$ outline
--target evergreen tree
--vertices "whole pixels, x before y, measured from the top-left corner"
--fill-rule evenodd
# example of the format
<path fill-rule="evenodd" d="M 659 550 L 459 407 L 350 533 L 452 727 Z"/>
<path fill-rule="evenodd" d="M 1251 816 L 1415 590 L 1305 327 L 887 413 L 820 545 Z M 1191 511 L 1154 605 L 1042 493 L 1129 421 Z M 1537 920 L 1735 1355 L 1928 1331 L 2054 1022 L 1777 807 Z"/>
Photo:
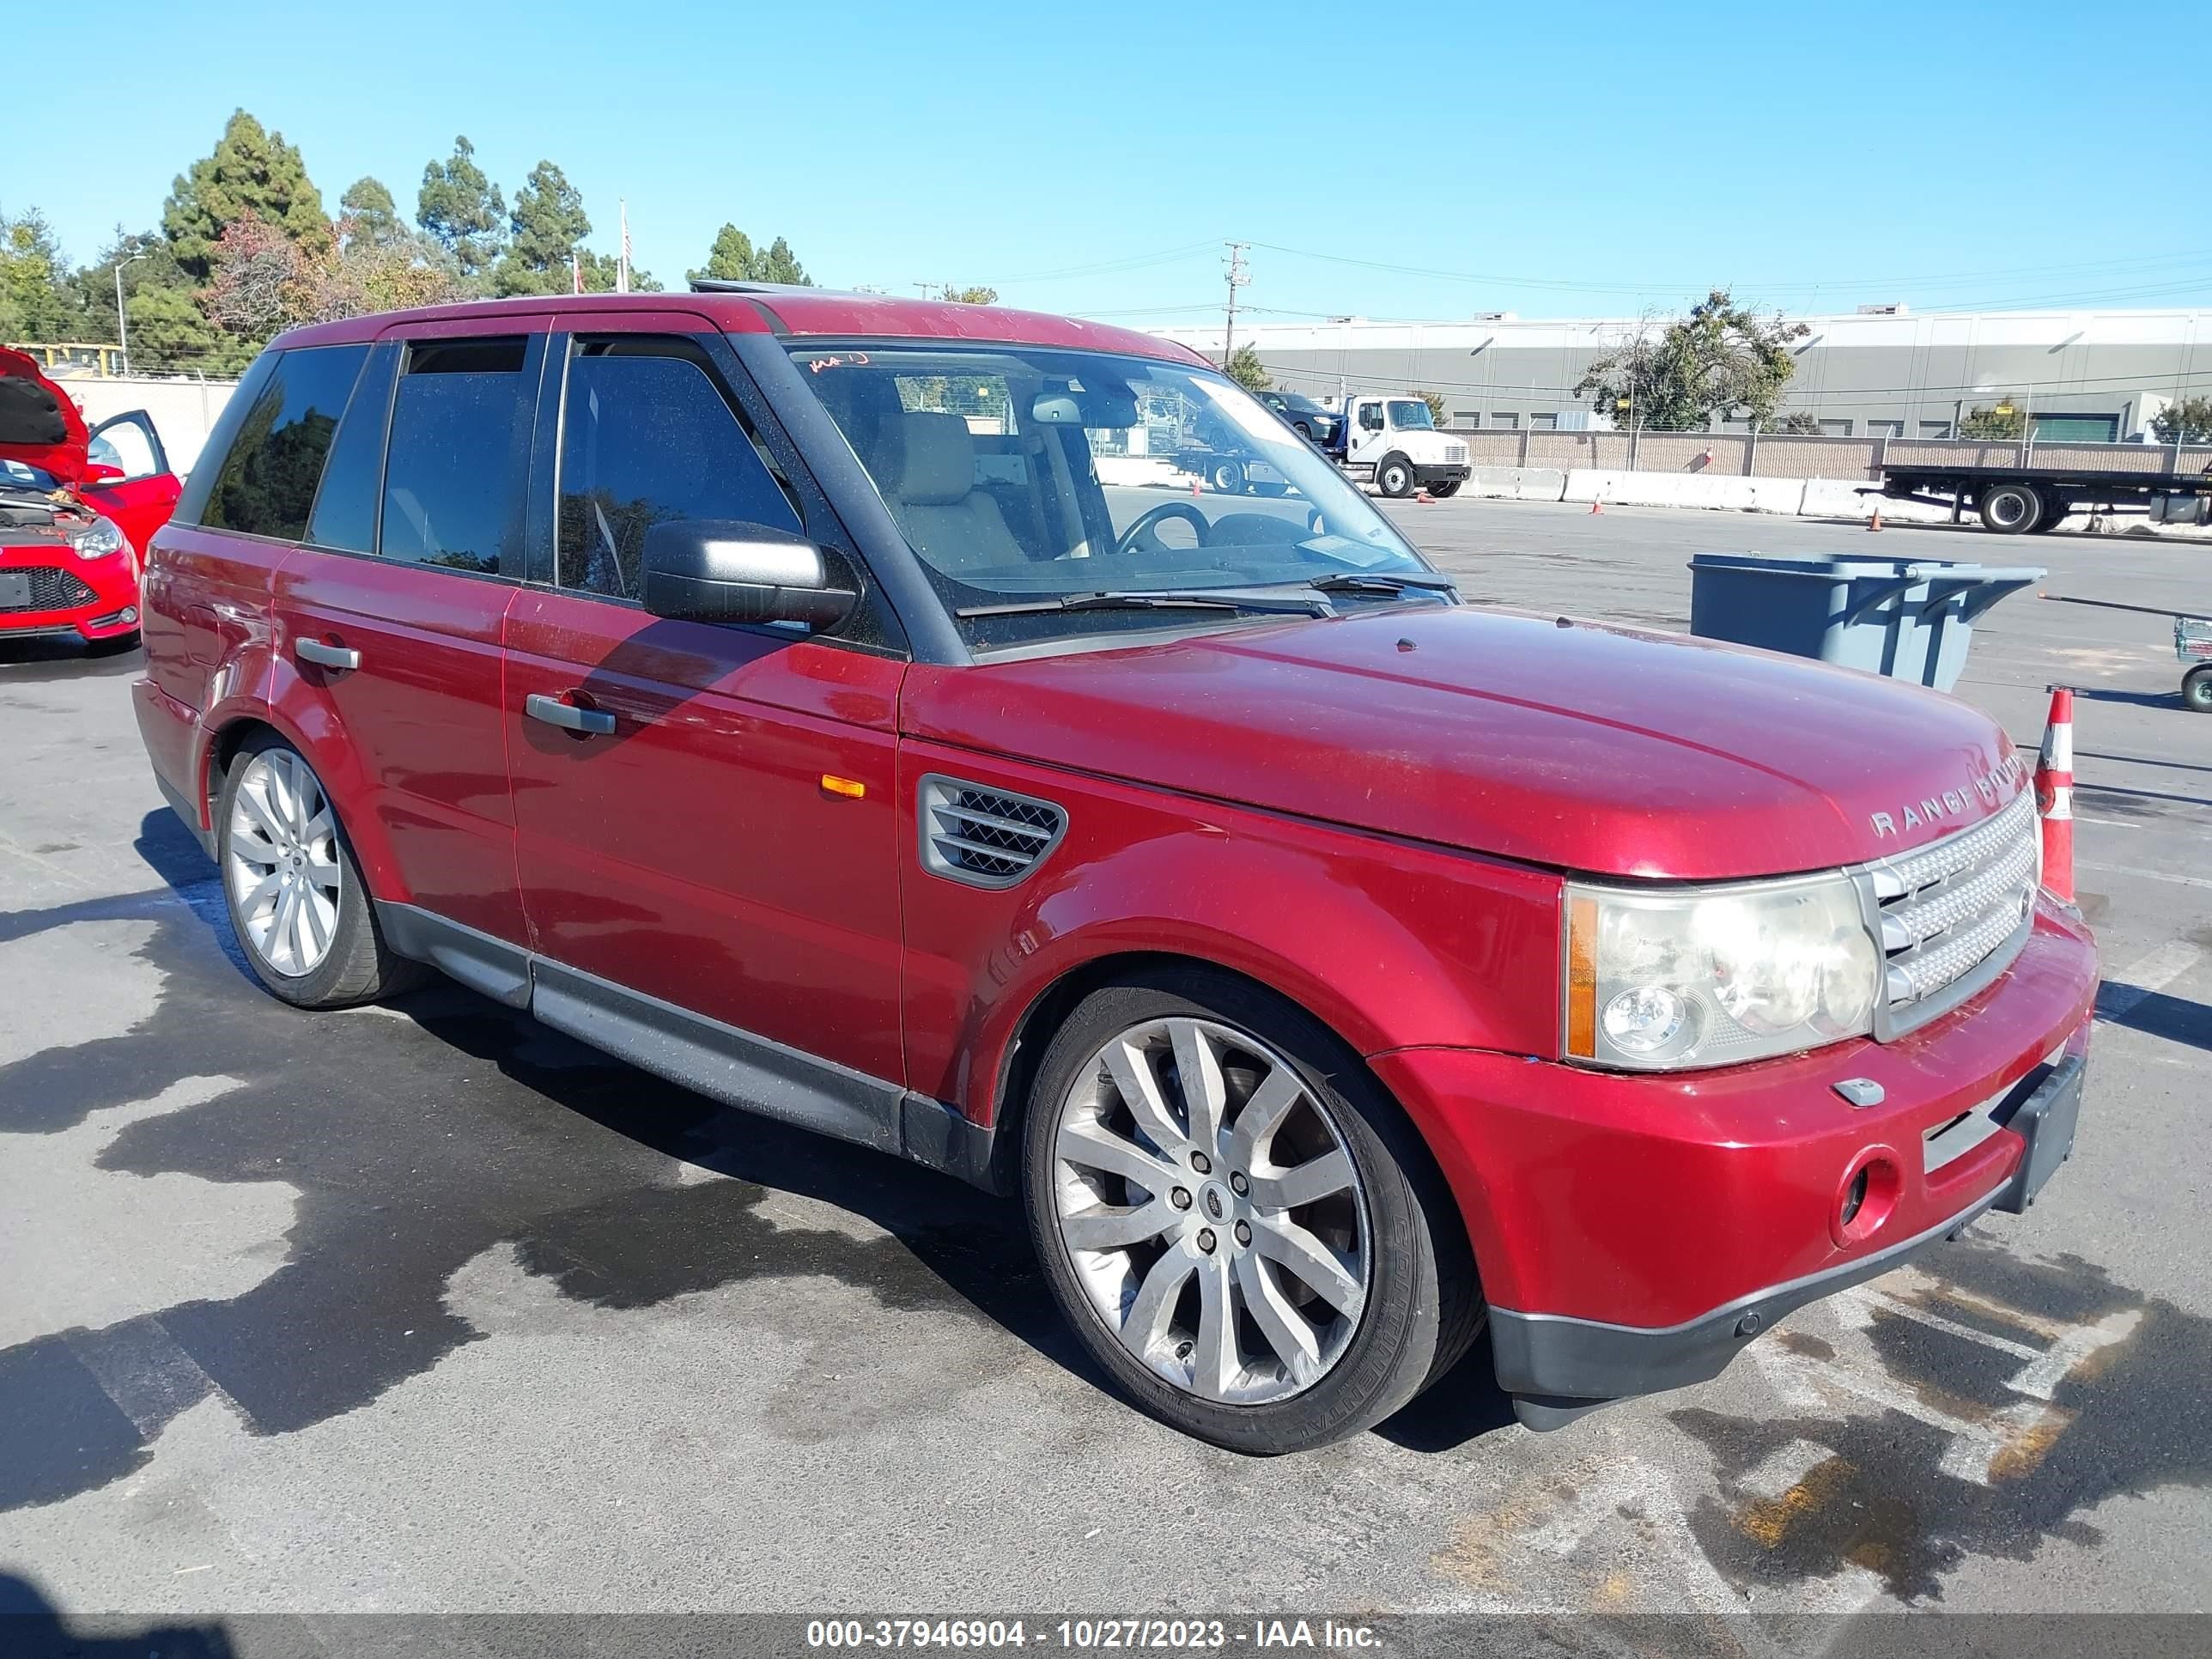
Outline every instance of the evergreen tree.
<path fill-rule="evenodd" d="M 164 286 L 190 290 L 191 284 L 178 265 L 167 242 L 157 231 L 127 233 L 118 223 L 109 243 L 94 263 L 75 272 L 70 279 L 74 308 L 81 319 L 79 337 L 88 341 L 112 342 L 119 339 L 116 319 L 117 272 L 119 266 L 126 301 L 149 287 Z"/>
<path fill-rule="evenodd" d="M 749 236 L 732 223 L 724 223 L 716 237 L 706 267 L 687 272 L 687 281 L 705 278 L 811 286 L 812 281 L 796 258 L 786 240 L 779 235 L 766 250 L 757 249 Z"/>
<path fill-rule="evenodd" d="M 65 263 L 53 232 L 40 210 L 33 207 L 15 216 L 0 215 L 0 339 L 51 343 L 73 337 L 72 324 L 77 320 L 72 294 L 65 282 Z"/>
<path fill-rule="evenodd" d="M 516 192 L 510 221 L 511 238 L 493 273 L 493 290 L 500 295 L 549 294 L 567 291 L 571 286 L 571 258 L 584 260 L 583 243 L 592 228 L 580 194 L 558 167 L 548 161 L 540 161 Z"/>
<path fill-rule="evenodd" d="M 458 136 L 453 155 L 446 161 L 426 165 L 417 201 L 417 224 L 450 257 L 459 275 L 470 280 L 483 276 L 497 263 L 505 247 L 507 208 L 502 194 L 473 161 L 473 146 L 465 136 Z"/>
<path fill-rule="evenodd" d="M 241 109 L 234 113 L 212 155 L 193 162 L 187 173 L 177 178 L 163 210 L 162 226 L 179 265 L 191 281 L 205 283 L 211 273 L 215 246 L 225 227 L 247 216 L 264 221 L 307 251 L 319 252 L 330 243 L 330 227 L 320 195 L 307 174 L 300 152 Z"/>
<path fill-rule="evenodd" d="M 342 218 L 350 222 L 349 233 L 352 240 L 379 246 L 394 246 L 408 239 L 408 229 L 398 216 L 395 202 L 388 188 L 373 176 L 366 176 L 349 185 L 340 199 Z"/>

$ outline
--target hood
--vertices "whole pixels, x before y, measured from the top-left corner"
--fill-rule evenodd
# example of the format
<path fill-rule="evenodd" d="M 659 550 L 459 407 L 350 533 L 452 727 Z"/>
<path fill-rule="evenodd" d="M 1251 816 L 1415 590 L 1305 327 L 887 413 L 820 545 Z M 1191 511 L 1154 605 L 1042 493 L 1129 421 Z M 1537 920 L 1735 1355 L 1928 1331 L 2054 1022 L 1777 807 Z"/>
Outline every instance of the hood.
<path fill-rule="evenodd" d="M 82 477 L 88 460 L 88 430 L 73 399 L 46 376 L 37 361 L 24 353 L 0 347 L 0 457 L 46 471 L 62 484 L 74 484 Z"/>
<path fill-rule="evenodd" d="M 1474 608 L 1386 608 L 1334 620 L 1262 625 L 1158 645 L 909 673 L 903 724 L 915 736 L 1513 859 L 1598 874 L 1692 879 L 1744 878 L 1839 866 L 1937 840 L 1998 811 L 2024 787 L 2027 770 L 1999 726 L 1957 699 L 1852 671 L 1705 641 Z"/>

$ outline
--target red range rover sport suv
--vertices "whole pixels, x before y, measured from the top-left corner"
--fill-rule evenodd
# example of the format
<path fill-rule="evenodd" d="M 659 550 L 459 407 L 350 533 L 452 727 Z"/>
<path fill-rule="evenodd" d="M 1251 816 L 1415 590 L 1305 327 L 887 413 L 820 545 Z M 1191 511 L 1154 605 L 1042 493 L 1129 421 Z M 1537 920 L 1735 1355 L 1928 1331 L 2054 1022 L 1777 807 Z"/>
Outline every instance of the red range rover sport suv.
<path fill-rule="evenodd" d="M 1053 1291 L 1091 1352 L 1136 1403 L 1195 1437 L 1254 1453 L 1310 1448 L 1375 1424 L 1444 1372 L 1487 1324 L 1498 1381 L 1527 1424 L 1551 1428 L 1611 1399 L 1699 1382 L 1792 1309 L 1939 1246 L 1985 1212 L 2023 1210 L 2072 1146 L 2098 967 L 2080 918 L 2044 892 L 2027 769 L 1996 725 L 1961 702 L 1874 677 L 1701 641 L 1470 606 L 1311 446 L 1196 355 L 1145 335 L 1011 310 L 724 283 L 688 295 L 529 299 L 353 319 L 283 336 L 246 377 L 149 561 L 138 718 L 163 790 L 216 860 L 246 958 L 276 996 L 311 1009 L 376 999 L 429 967 L 681 1085 L 1021 1197 Z M 1152 456 L 1197 416 L 1288 487 L 1267 497 L 1185 495 Z"/>

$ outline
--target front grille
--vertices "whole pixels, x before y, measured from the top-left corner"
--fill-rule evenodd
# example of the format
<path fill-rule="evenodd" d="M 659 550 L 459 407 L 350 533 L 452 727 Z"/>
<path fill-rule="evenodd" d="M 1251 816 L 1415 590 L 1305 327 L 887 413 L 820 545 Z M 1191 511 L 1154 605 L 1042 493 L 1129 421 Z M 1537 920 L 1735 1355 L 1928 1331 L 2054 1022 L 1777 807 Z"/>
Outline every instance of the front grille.
<path fill-rule="evenodd" d="M 29 596 L 27 603 L 12 603 L 0 599 L 0 611 L 19 612 L 68 610 L 90 603 L 96 598 L 93 591 L 73 573 L 57 567 L 9 567 L 7 574 L 29 576 Z M 0 588 L 12 588 L 14 584 L 0 583 Z"/>
<path fill-rule="evenodd" d="M 1461 464 L 1468 461 L 1468 446 L 1463 443 L 1454 442 L 1446 444 L 1445 450 L 1447 464 Z"/>
<path fill-rule="evenodd" d="M 2038 826 L 2032 794 L 2026 792 L 1984 823 L 1928 848 L 1865 866 L 1861 878 L 1872 903 L 1885 962 L 1886 1036 L 1903 1034 L 1972 996 L 2004 970 L 2022 945 L 2031 927 L 2038 868 Z"/>
<path fill-rule="evenodd" d="M 940 875 L 990 889 L 1010 886 L 1022 879 L 1055 844 L 1066 828 L 1066 811 L 1051 803 L 933 775 L 923 778 L 921 788 L 921 854 L 925 867 Z"/>

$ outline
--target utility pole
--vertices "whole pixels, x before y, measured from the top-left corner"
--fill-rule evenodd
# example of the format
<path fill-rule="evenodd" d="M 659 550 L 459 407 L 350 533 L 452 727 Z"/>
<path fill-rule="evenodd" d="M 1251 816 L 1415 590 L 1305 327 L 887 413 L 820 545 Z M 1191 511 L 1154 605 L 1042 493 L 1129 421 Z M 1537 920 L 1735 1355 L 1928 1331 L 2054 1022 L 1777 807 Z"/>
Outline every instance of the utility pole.
<path fill-rule="evenodd" d="M 122 275 L 126 265 L 149 257 L 142 252 L 118 261 L 114 268 L 114 275 L 118 310 L 118 340 L 122 377 L 128 378 L 130 372 L 127 327 Z"/>
<path fill-rule="evenodd" d="M 1227 373 L 1233 348 L 1233 334 L 1238 289 L 1249 283 L 1249 274 L 1244 264 L 1244 252 L 1251 245 L 1248 242 L 1234 241 L 1225 244 L 1230 251 L 1227 264 L 1227 292 L 1224 350 L 1222 368 Z"/>

